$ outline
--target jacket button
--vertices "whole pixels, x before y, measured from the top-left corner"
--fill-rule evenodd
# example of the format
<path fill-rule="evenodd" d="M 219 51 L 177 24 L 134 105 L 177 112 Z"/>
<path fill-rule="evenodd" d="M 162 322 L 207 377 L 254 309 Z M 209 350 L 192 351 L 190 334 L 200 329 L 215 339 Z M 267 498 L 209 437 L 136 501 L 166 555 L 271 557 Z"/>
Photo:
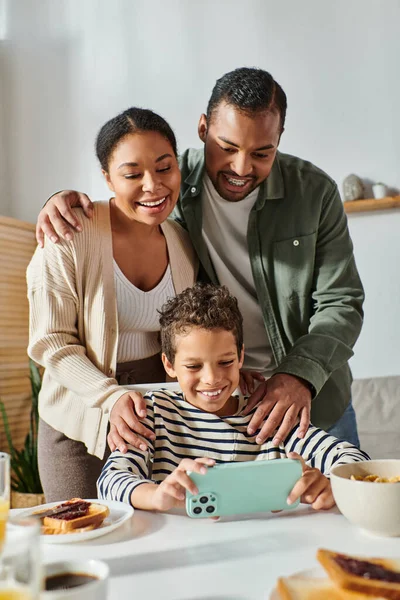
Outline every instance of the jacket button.
<path fill-rule="evenodd" d="M 297 239 L 293 241 L 293 245 L 297 247 L 298 245 L 299 247 L 299 239 L 298 241 Z"/>
<path fill-rule="evenodd" d="M 192 187 L 191 189 L 191 193 L 194 194 L 196 193 L 197 189 L 196 187 Z"/>

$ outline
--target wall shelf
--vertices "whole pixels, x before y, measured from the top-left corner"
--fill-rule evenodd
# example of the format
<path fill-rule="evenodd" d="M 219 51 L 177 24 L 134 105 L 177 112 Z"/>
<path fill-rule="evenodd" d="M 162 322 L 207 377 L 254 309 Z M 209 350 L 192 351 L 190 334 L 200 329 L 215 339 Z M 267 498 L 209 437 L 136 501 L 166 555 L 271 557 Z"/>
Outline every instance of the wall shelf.
<path fill-rule="evenodd" d="M 379 199 L 365 199 L 361 200 L 347 201 L 343 202 L 345 212 L 348 213 L 360 212 L 369 211 L 377 211 L 387 209 L 400 208 L 400 196 L 395 196 L 393 197 L 386 197 Z"/>

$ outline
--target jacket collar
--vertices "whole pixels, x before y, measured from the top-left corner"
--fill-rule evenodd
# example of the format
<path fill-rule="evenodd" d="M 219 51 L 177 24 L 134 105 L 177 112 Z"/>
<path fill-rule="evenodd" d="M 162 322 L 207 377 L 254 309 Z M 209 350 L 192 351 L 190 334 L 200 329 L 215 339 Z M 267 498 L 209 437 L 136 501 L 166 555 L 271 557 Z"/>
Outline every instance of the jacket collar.
<path fill-rule="evenodd" d="M 203 178 L 205 171 L 204 157 L 204 153 L 202 153 L 201 159 L 197 162 L 184 181 L 187 185 L 192 187 L 196 187 L 199 192 L 202 187 Z"/>
<path fill-rule="evenodd" d="M 284 183 L 280 163 L 280 154 L 278 150 L 270 173 L 266 180 L 261 184 L 256 204 L 256 209 L 262 208 L 266 200 L 272 200 L 279 199 L 284 197 Z"/>

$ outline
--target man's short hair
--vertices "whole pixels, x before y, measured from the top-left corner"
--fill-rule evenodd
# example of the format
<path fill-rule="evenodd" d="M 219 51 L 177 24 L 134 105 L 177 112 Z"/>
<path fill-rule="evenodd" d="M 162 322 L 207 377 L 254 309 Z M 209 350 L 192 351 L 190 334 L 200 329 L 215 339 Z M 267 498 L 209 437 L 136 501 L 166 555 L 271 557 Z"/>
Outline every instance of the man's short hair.
<path fill-rule="evenodd" d="M 197 283 L 192 287 L 185 290 L 165 303 L 160 311 L 161 342 L 162 350 L 170 362 L 174 363 L 176 351 L 176 336 L 188 334 L 194 327 L 208 330 L 215 330 L 220 329 L 232 332 L 236 342 L 239 358 L 243 344 L 243 320 L 236 297 L 232 296 L 226 286 L 217 286 L 210 284 L 203 284 Z"/>
<path fill-rule="evenodd" d="M 287 101 L 286 95 L 281 87 L 268 72 L 258 68 L 251 68 L 243 67 L 230 72 L 218 79 L 213 89 L 207 108 L 207 121 L 211 122 L 212 114 L 221 102 L 225 102 L 243 112 L 251 115 L 260 112 L 270 112 L 275 111 L 280 115 L 281 127 L 281 131 L 283 131 L 286 117 Z"/>

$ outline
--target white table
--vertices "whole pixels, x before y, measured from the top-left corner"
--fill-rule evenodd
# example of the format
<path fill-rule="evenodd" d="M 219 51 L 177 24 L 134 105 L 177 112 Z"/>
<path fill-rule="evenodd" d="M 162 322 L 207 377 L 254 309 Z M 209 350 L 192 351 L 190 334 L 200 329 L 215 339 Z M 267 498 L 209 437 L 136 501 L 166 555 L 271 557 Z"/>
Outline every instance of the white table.
<path fill-rule="evenodd" d="M 305 505 L 293 511 L 275 514 L 269 513 L 224 521 L 194 520 L 182 514 L 154 514 L 136 510 L 131 520 L 110 534 L 90 541 L 63 545 L 43 545 L 44 562 L 68 558 L 98 558 L 106 561 L 111 569 L 109 600 L 260 600 L 268 598 L 278 576 L 317 566 L 315 556 L 318 546 L 338 551 L 375 556 L 400 557 L 400 538 L 384 538 L 372 536 L 354 527 L 335 509 L 325 513 L 317 513 Z"/>

